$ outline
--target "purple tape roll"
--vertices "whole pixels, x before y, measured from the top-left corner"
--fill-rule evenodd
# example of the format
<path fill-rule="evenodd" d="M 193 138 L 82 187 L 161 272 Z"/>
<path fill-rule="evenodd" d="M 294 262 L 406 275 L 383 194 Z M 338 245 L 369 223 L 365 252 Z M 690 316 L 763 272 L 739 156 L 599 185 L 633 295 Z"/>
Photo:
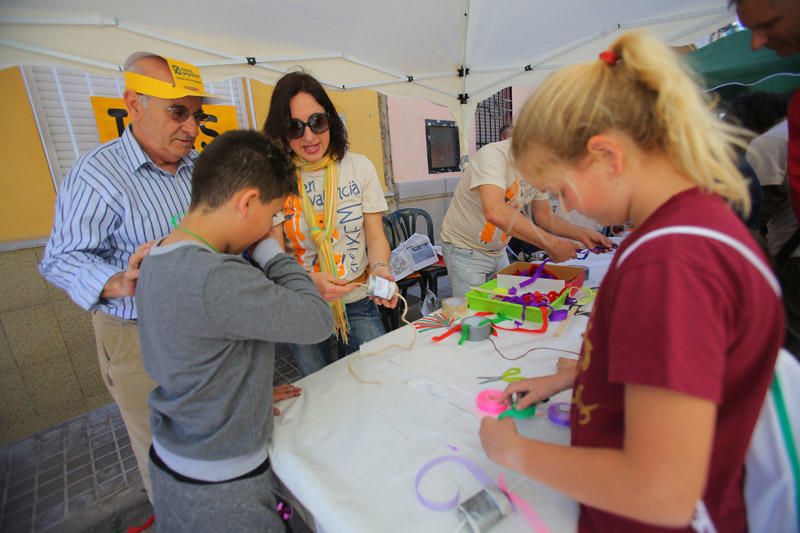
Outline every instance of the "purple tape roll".
<path fill-rule="evenodd" d="M 556 426 L 569 428 L 570 424 L 570 418 L 571 404 L 566 402 L 556 402 L 558 403 L 551 404 L 548 409 L 548 419 Z"/>

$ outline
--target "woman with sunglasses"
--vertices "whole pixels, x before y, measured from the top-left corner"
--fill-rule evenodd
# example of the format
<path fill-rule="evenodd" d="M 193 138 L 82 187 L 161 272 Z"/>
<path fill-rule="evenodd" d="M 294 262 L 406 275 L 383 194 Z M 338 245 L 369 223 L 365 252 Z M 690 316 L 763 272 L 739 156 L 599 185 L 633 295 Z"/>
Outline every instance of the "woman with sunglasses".
<path fill-rule="evenodd" d="M 279 239 L 305 268 L 333 311 L 339 345 L 349 354 L 359 349 L 360 345 L 385 333 L 376 303 L 391 308 L 396 307 L 397 297 L 388 300 L 368 298 L 364 285 L 369 274 L 393 280 L 389 266 L 390 248 L 383 229 L 382 213 L 388 209 L 375 167 L 367 157 L 348 151 L 347 132 L 332 102 L 319 82 L 307 73 L 293 72 L 282 77 L 275 86 L 264 128 L 265 134 L 293 155 L 298 175 L 298 192 L 284 203 L 284 221 Z M 302 374 L 307 375 L 338 359 L 331 351 L 329 341 L 314 345 L 290 345 Z"/>

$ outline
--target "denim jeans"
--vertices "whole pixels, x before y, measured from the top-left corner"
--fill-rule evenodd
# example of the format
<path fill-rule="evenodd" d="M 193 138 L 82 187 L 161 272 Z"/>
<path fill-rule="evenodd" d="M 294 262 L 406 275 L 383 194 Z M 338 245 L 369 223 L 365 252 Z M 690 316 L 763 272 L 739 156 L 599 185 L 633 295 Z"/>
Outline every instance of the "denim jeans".
<path fill-rule="evenodd" d="M 383 335 L 385 331 L 377 305 L 367 298 L 345 305 L 346 314 L 349 322 L 348 341 L 346 346 L 341 339 L 337 339 L 339 348 L 347 355 L 358 350 L 361 344 Z M 331 346 L 331 338 L 320 343 L 309 345 L 290 344 L 290 349 L 301 372 L 305 376 L 317 371 L 338 359 L 338 351 Z"/>
<path fill-rule="evenodd" d="M 448 275 L 452 290 L 452 295 L 462 297 L 473 287 L 479 286 L 492 278 L 494 274 L 509 264 L 508 258 L 504 250 L 498 257 L 476 250 L 456 247 L 449 243 L 443 243 L 442 248 L 444 259 L 447 266 Z"/>

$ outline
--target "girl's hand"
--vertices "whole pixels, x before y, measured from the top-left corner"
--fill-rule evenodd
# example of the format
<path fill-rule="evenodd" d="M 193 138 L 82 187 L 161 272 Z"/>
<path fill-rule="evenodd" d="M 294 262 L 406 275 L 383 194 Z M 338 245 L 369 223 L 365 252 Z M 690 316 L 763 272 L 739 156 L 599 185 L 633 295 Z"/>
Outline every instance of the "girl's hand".
<path fill-rule="evenodd" d="M 302 389 L 291 384 L 278 385 L 280 386 L 273 387 L 273 404 L 280 401 L 301 395 Z M 276 416 L 280 415 L 280 410 L 273 405 L 273 414 Z"/>
<path fill-rule="evenodd" d="M 566 380 L 562 373 L 551 375 L 527 379 L 509 384 L 502 394 L 501 401 L 510 404 L 512 395 L 516 393 L 520 395 L 516 405 L 517 409 L 524 409 L 534 404 L 547 399 L 553 395 L 572 386 L 574 379 L 574 374 Z"/>
<path fill-rule="evenodd" d="M 512 418 L 507 418 L 500 421 L 488 416 L 483 418 L 481 422 L 480 435 L 481 443 L 488 457 L 497 464 L 505 465 L 505 458 L 510 450 L 515 446 L 515 441 L 520 438 Z"/>
<path fill-rule="evenodd" d="M 569 358 L 559 357 L 556 366 L 557 370 L 556 374 L 532 378 L 512 383 L 502 392 L 501 402 L 511 403 L 512 394 L 520 394 L 516 405 L 517 409 L 524 409 L 535 403 L 542 401 L 562 391 L 572 387 L 577 371 L 577 360 Z"/>

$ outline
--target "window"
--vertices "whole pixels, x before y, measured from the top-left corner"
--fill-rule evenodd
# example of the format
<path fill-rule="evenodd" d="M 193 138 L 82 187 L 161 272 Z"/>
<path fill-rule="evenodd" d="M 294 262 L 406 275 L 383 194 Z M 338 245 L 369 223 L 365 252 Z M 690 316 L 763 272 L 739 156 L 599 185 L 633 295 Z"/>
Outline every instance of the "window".
<path fill-rule="evenodd" d="M 429 173 L 438 173 L 459 171 L 460 149 L 458 129 L 454 121 L 450 121 L 426 119 L 425 124 L 427 145 L 428 167 Z"/>
<path fill-rule="evenodd" d="M 478 104 L 476 109 L 475 116 L 476 148 L 479 149 L 487 144 L 499 141 L 499 137 L 500 129 L 505 125 L 511 125 L 513 113 L 512 102 L 512 92 L 510 86 L 501 90 Z"/>
<path fill-rule="evenodd" d="M 61 67 L 27 66 L 22 70 L 56 189 L 79 157 L 99 144 L 99 136 L 90 97 L 95 96 L 122 97 L 125 82 L 121 76 L 102 76 L 85 73 L 79 70 Z M 241 128 L 249 123 L 244 113 L 244 95 L 241 81 L 237 78 L 225 81 L 205 84 L 206 91 L 228 98 L 226 104 L 235 106 L 237 110 L 237 121 Z"/>

